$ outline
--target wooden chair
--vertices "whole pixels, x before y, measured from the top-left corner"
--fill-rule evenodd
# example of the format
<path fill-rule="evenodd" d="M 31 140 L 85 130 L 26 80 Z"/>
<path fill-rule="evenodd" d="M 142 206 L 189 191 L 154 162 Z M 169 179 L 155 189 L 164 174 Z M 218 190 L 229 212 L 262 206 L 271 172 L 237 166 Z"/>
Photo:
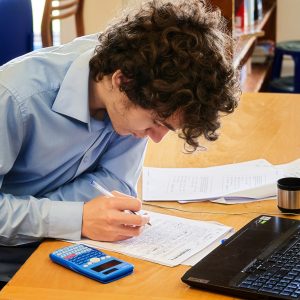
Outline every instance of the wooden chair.
<path fill-rule="evenodd" d="M 80 36 L 84 35 L 83 10 L 84 0 L 45 0 L 45 4 L 44 9 L 42 21 L 41 30 L 42 43 L 43 47 L 48 47 L 53 45 L 53 41 L 52 20 L 59 20 L 73 16 L 75 17 L 76 31 L 77 36 Z M 55 3 L 60 3 L 56 6 L 52 5 Z"/>

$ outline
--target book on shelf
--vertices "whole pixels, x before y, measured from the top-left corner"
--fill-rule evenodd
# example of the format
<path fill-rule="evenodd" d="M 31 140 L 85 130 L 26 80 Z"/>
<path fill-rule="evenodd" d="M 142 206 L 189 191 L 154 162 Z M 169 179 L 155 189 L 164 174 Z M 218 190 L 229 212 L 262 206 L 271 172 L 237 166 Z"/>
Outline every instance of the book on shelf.
<path fill-rule="evenodd" d="M 243 29 L 248 27 L 248 20 L 247 13 L 246 9 L 245 0 L 238 0 L 236 1 L 235 2 L 235 29 L 238 30 L 243 30 Z"/>
<path fill-rule="evenodd" d="M 263 1 L 261 0 L 255 0 L 254 9 L 254 21 L 261 20 L 263 17 Z"/>
<path fill-rule="evenodd" d="M 262 0 L 236 0 L 235 3 L 234 32 L 234 36 L 249 35 L 263 35 L 263 31 L 257 31 L 255 28 L 255 23 L 263 18 L 263 5 Z"/>
<path fill-rule="evenodd" d="M 245 0 L 246 14 L 247 19 L 248 17 L 248 25 L 251 29 L 254 25 L 254 4 L 255 6 L 254 0 Z"/>
<path fill-rule="evenodd" d="M 274 41 L 268 40 L 261 40 L 263 41 L 259 41 L 255 47 L 252 56 L 252 63 L 266 63 L 270 58 L 274 56 L 274 50 L 275 46 Z"/>

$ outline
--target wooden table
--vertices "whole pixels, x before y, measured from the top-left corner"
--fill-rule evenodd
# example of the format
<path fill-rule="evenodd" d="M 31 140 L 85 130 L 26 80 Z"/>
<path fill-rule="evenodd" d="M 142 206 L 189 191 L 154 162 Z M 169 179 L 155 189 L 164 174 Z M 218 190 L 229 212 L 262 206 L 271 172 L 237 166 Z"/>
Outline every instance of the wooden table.
<path fill-rule="evenodd" d="M 208 151 L 195 153 L 191 155 L 182 153 L 182 142 L 171 133 L 159 146 L 150 142 L 145 164 L 147 166 L 172 167 L 204 167 L 263 158 L 274 164 L 286 163 L 300 157 L 300 95 L 276 94 L 244 94 L 238 109 L 234 114 L 224 117 L 219 140 L 211 144 L 205 143 Z M 231 297 L 220 295 L 191 288 L 181 282 L 180 277 L 190 268 L 186 266 L 179 266 L 172 268 L 113 253 L 117 257 L 122 258 L 135 265 L 135 270 L 133 274 L 110 284 L 102 284 L 79 275 L 51 262 L 48 257 L 49 253 L 62 246 L 68 244 L 60 241 L 47 240 L 39 247 L 9 283 L 0 293 L 0 299 L 45 299 L 115 299 L 153 299 L 157 300 L 168 299 L 236 299 Z M 254 203 L 233 205 L 221 205 L 208 202 L 185 204 L 179 204 L 175 202 L 163 202 L 155 203 L 165 207 L 181 209 L 188 212 L 165 209 L 144 205 L 144 209 L 200 220 L 213 220 L 232 226 L 237 230 L 259 214 L 267 214 L 280 215 L 275 198 L 274 200 L 258 201 Z"/>

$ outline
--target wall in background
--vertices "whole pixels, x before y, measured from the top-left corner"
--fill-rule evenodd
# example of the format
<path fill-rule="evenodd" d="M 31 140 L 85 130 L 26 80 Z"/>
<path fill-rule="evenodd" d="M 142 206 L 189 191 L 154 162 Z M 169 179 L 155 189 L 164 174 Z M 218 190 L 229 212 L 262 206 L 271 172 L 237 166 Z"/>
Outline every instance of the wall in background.
<path fill-rule="evenodd" d="M 86 34 L 90 34 L 99 32 L 105 28 L 107 24 L 113 17 L 117 15 L 120 10 L 127 5 L 127 0 L 111 0 L 107 1 L 91 0 L 85 0 L 84 7 L 84 20 L 85 30 Z M 71 40 L 75 37 L 75 24 L 73 18 L 68 18 L 61 22 L 61 43 L 67 42 Z"/>
<path fill-rule="evenodd" d="M 85 0 L 85 8 L 84 14 L 86 33 L 88 34 L 98 32 L 104 29 L 108 21 L 116 15 L 118 11 L 129 4 L 137 2 L 141 2 L 141 0 L 111 0 L 107 1 L 91 0 Z M 294 39 L 300 39 L 300 19 L 299 15 L 300 9 L 300 0 L 278 0 L 277 15 L 277 40 L 280 41 Z M 75 36 L 74 25 L 74 21 L 69 19 L 62 21 L 61 29 L 62 35 L 61 41 L 64 42 L 70 41 Z"/>
<path fill-rule="evenodd" d="M 107 1 L 91 0 L 85 0 L 86 4 L 85 7 L 84 15 L 86 30 L 87 34 L 98 32 L 104 29 L 109 21 L 122 9 L 123 5 L 123 0 L 111 0 Z M 95 16 L 91 19 L 92 14 Z"/>
<path fill-rule="evenodd" d="M 277 42 L 285 41 L 290 40 L 300 40 L 300 20 L 299 16 L 300 8 L 300 0 L 277 0 Z M 294 62 L 290 56 L 284 56 L 284 61 L 281 76 L 290 76 L 294 74 Z"/>
<path fill-rule="evenodd" d="M 293 40 L 295 39 L 300 40 L 300 15 L 299 17 L 300 9 L 300 0 L 277 0 L 278 7 L 277 8 L 277 41 L 280 42 L 280 41 Z"/>

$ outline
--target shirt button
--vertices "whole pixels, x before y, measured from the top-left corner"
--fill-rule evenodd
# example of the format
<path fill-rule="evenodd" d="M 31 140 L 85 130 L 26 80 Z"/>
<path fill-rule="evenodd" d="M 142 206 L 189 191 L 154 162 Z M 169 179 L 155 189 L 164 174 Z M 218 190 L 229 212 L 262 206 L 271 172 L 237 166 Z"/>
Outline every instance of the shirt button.
<path fill-rule="evenodd" d="M 88 160 L 88 156 L 86 156 L 85 158 L 84 156 L 83 162 L 86 163 L 87 163 L 89 159 Z"/>

